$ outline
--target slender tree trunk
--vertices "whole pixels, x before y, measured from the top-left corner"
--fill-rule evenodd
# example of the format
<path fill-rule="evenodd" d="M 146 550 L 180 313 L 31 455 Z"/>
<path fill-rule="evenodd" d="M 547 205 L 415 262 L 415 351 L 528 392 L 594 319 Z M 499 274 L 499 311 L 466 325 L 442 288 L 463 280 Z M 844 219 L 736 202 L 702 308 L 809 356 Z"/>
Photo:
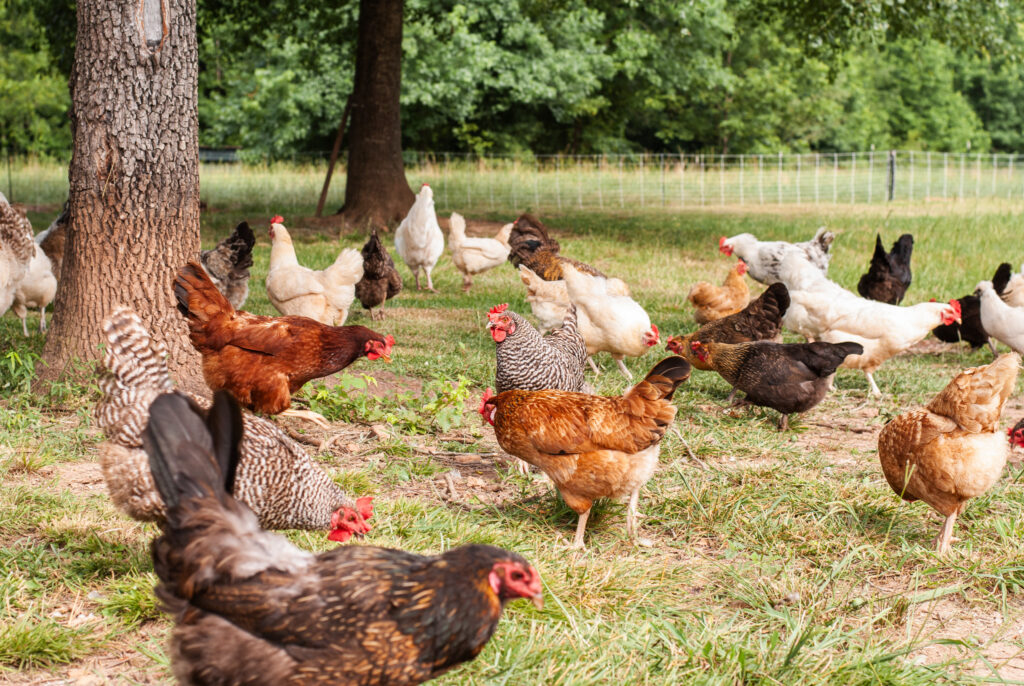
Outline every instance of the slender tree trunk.
<path fill-rule="evenodd" d="M 404 0 L 361 0 L 360 7 L 355 76 L 353 88 L 345 203 L 340 212 L 346 223 L 380 225 L 401 220 L 413 204 L 415 197 L 406 180 L 402 156 L 400 103 L 402 27 Z"/>
<path fill-rule="evenodd" d="M 157 339 L 167 344 L 170 369 L 182 386 L 191 390 L 203 389 L 198 357 L 188 341 L 185 322 L 176 309 L 171 287 L 174 272 L 199 252 L 199 215 L 196 0 L 78 0 L 76 53 L 71 75 L 73 154 L 69 174 L 69 224 L 60 286 L 56 297 L 53 322 L 43 351 L 44 381 L 72 371 L 72 362 L 99 358 L 103 319 L 119 304 L 133 307 Z"/>

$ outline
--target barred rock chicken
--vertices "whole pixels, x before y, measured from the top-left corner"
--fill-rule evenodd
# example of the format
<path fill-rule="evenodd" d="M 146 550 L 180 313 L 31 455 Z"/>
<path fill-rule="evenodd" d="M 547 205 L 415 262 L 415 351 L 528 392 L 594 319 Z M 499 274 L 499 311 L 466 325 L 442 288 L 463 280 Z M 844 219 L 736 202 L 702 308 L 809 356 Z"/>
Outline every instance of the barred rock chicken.
<path fill-rule="evenodd" d="M 550 330 L 560 326 L 566 315 L 570 302 L 565 280 L 547 281 L 541 278 L 525 265 L 519 265 L 520 279 L 527 288 L 527 300 L 534 315 L 539 321 L 541 330 Z M 606 283 L 608 295 L 630 297 L 629 286 L 618 278 L 609 278 Z"/>
<path fill-rule="evenodd" d="M 822 275 L 826 274 L 831 256 L 829 251 L 835 235 L 824 227 L 820 227 L 813 238 L 808 241 L 794 244 L 783 241 L 760 241 L 751 234 L 745 233 L 728 238 L 722 237 L 719 241 L 719 251 L 727 256 L 735 255 L 747 264 L 748 272 L 752 278 L 766 285 L 783 280 L 779 274 L 782 261 L 787 255 L 795 254 L 818 269 Z M 792 284 L 786 284 L 792 290 Z"/>
<path fill-rule="evenodd" d="M 728 316 L 706 324 L 693 333 L 670 338 L 667 343 L 668 350 L 684 357 L 696 368 L 706 371 L 714 370 L 695 355 L 690 345 L 692 341 L 727 343 L 731 344 L 758 341 L 772 341 L 781 342 L 782 318 L 790 304 L 788 290 L 784 284 L 778 283 L 772 285 L 740 312 Z"/>
<path fill-rule="evenodd" d="M 252 250 L 255 244 L 255 234 L 246 222 L 240 222 L 231 235 L 223 239 L 211 250 L 201 251 L 201 263 L 213 282 L 235 309 L 240 309 L 247 299 L 250 274 L 249 270 L 252 265 Z"/>
<path fill-rule="evenodd" d="M 976 291 L 980 299 L 980 313 L 982 325 L 987 333 L 993 338 L 1005 344 L 1018 353 L 1024 353 L 1024 309 L 1011 306 L 1002 300 L 990 281 L 983 281 L 978 284 Z"/>
<path fill-rule="evenodd" d="M 104 320 L 103 329 L 107 344 L 99 386 L 104 396 L 95 408 L 97 424 L 107 438 L 99 446 L 101 465 L 108 491 L 115 506 L 134 520 L 163 522 L 167 516 L 164 502 L 155 488 L 146 455 L 142 448 L 142 433 L 148 420 L 150 404 L 159 396 L 174 390 L 165 359 L 167 348 L 151 337 L 134 311 L 121 307 Z M 354 500 L 342 491 L 329 475 L 301 446 L 270 421 L 247 413 L 243 417 L 243 435 L 239 448 L 240 454 L 232 494 L 251 508 L 264 528 L 285 529 L 330 530 L 329 540 L 341 541 L 370 531 L 366 521 L 372 514 L 372 497 L 365 497 Z M 192 400 L 202 407 L 209 407 L 209 401 L 193 396 Z"/>
<path fill-rule="evenodd" d="M 437 220 L 431 186 L 423 184 L 415 201 L 407 216 L 401 222 L 395 232 L 395 249 L 413 274 L 417 289 L 421 290 L 419 272 L 425 271 L 428 291 L 436 292 L 432 283 L 432 271 L 444 250 L 444 237 Z"/>
<path fill-rule="evenodd" d="M 831 377 L 848 356 L 862 354 L 864 349 L 860 344 L 851 342 L 835 344 L 822 342 L 798 344 L 783 344 L 764 341 L 735 344 L 716 343 L 693 340 L 690 345 L 694 353 L 702 363 L 709 366 L 735 388 L 746 393 L 745 402 L 774 409 L 782 414 L 779 426 L 780 432 L 788 429 L 788 414 L 806 412 L 821 402 L 829 389 Z"/>
<path fill-rule="evenodd" d="M 906 501 L 923 500 L 947 518 L 936 540 L 936 549 L 940 554 L 949 552 L 956 518 L 964 511 L 969 499 L 983 494 L 998 481 L 1010 452 L 1010 447 L 998 424 L 1006 402 L 1013 391 L 1020 366 L 1019 354 L 1004 354 L 989 365 L 964 370 L 925 407 L 902 414 L 886 424 L 879 435 L 878 454 L 886 480 L 897 495 Z"/>
<path fill-rule="evenodd" d="M 894 305 L 901 302 L 912 280 L 910 264 L 914 241 L 911 234 L 903 234 L 893 245 L 889 253 L 885 252 L 879 234 L 876 234 L 876 243 L 868 272 L 861 276 L 857 288 L 858 293 L 865 298 Z"/>
<path fill-rule="evenodd" d="M 384 319 L 383 304 L 397 295 L 402 289 L 403 283 L 392 259 L 379 237 L 377 228 L 373 227 L 370 237 L 362 248 L 361 253 L 363 260 L 363 278 L 355 285 L 355 294 L 365 309 L 370 311 L 371 320 Z M 374 307 L 378 308 L 377 313 L 372 312 Z"/>
<path fill-rule="evenodd" d="M 1013 307 L 1024 307 L 1024 274 L 1018 273 L 1012 273 L 1012 267 L 1007 263 L 1001 263 L 992 279 L 994 288 L 1004 302 Z"/>
<path fill-rule="evenodd" d="M 449 245 L 453 262 L 458 270 L 463 274 L 463 289 L 467 292 L 472 285 L 472 276 L 491 269 L 505 262 L 510 250 L 508 240 L 513 224 L 505 224 L 494 238 L 478 237 L 467 237 L 465 219 L 457 213 L 453 213 L 450 218 Z"/>
<path fill-rule="evenodd" d="M 28 308 L 38 308 L 40 315 L 39 328 L 40 332 L 46 332 L 46 308 L 54 299 L 57 288 L 57 281 L 53 273 L 50 260 L 39 245 L 32 242 L 33 255 L 25 275 L 18 284 L 15 293 L 13 308 L 14 313 L 21 319 L 24 335 L 28 337 L 27 316 Z"/>
<path fill-rule="evenodd" d="M 548 235 L 547 228 L 534 216 L 524 213 L 515 221 L 509 238 L 510 252 L 508 259 L 516 268 L 525 265 L 541 278 L 547 281 L 555 281 L 563 278 L 562 266 L 567 264 L 576 268 L 579 272 L 599 277 L 605 277 L 600 271 L 589 265 L 559 254 L 560 244 Z"/>
<path fill-rule="evenodd" d="M 26 217 L 10 205 L 4 195 L 0 192 L 0 315 L 6 312 L 14 301 L 17 289 L 22 280 L 28 272 L 29 265 L 35 253 L 31 225 Z"/>
<path fill-rule="evenodd" d="M 695 311 L 694 318 L 697 324 L 706 324 L 743 310 L 749 302 L 750 296 L 749 289 L 743 277 L 746 272 L 746 264 L 740 260 L 734 268 L 730 270 L 722 286 L 716 286 L 707 282 L 698 282 L 691 287 L 687 299 L 693 306 Z"/>
<path fill-rule="evenodd" d="M 981 321 L 980 297 L 974 294 L 970 294 L 956 300 L 960 304 L 961 318 L 961 323 L 954 321 L 948 324 L 941 324 L 932 330 L 933 335 L 939 340 L 949 343 L 957 343 L 962 341 L 968 343 L 972 349 L 976 349 L 988 343 L 993 355 L 997 354 L 995 346 Z"/>
<path fill-rule="evenodd" d="M 59 283 L 62 272 L 62 266 L 67 230 L 70 218 L 68 201 L 66 201 L 60 214 L 46 229 L 35 236 L 35 241 L 50 260 L 52 273 Z"/>
<path fill-rule="evenodd" d="M 363 264 L 360 252 L 349 248 L 342 250 L 331 266 L 319 271 L 302 266 L 298 263 L 291 237 L 283 224 L 283 218 L 279 215 L 272 218 L 269 232 L 272 242 L 269 270 L 266 279 L 266 287 L 269 300 L 282 315 L 307 317 L 327 326 L 341 326 L 347 318 L 350 307 L 355 297 L 355 285 L 363 277 Z"/>
<path fill-rule="evenodd" d="M 640 491 L 653 474 L 657 466 L 661 440 L 677 413 L 671 399 L 677 387 L 690 376 L 690 364 L 680 357 L 669 357 L 657 364 L 642 381 L 618 397 L 605 397 L 558 390 L 527 391 L 511 390 L 493 396 L 490 388 L 486 390 L 479 410 L 484 419 L 493 425 L 499 445 L 507 452 L 541 469 L 550 477 L 565 501 L 580 516 L 572 548 L 582 548 L 584 532 L 593 501 L 605 497 L 630 497 L 627 512 L 627 532 L 631 538 L 637 534 L 636 516 Z"/>
<path fill-rule="evenodd" d="M 632 375 L 622 361 L 625 356 L 640 357 L 660 341 L 657 326 L 652 324 L 646 311 L 630 297 L 612 294 L 607 278 L 584 275 L 570 264 L 563 264 L 562 268 L 570 300 L 576 306 L 579 317 L 579 330 L 587 344 L 588 354 L 592 356 L 599 352 L 608 352 L 615 360 L 620 370 L 627 379 L 632 379 Z"/>
<path fill-rule="evenodd" d="M 279 414 L 307 419 L 327 427 L 326 421 L 317 413 L 290 409 L 291 396 L 310 380 L 327 376 L 345 368 L 362 356 L 389 361 L 394 339 L 361 326 L 326 326 L 306 317 L 267 317 L 234 310 L 197 262 L 191 262 L 180 270 L 174 282 L 174 291 L 179 310 L 188 320 L 191 343 L 202 356 L 204 378 L 212 390 L 228 390 L 246 409 L 271 415 Z"/>
<path fill-rule="evenodd" d="M 561 328 L 544 337 L 525 319 L 503 304 L 491 308 L 488 314 L 488 328 L 496 345 L 496 386 L 498 394 L 508 389 L 534 390 L 555 389 L 580 392 L 585 388 L 584 368 L 588 357 L 585 342 L 577 330 L 576 308 L 570 306 Z"/>
<path fill-rule="evenodd" d="M 421 683 L 477 656 L 494 633 L 506 602 L 519 598 L 530 598 L 538 608 L 542 606 L 542 582 L 535 568 L 517 554 L 487 545 L 466 545 L 429 558 L 393 549 L 347 545 L 316 555 L 296 547 L 284 537 L 263 530 L 249 508 L 226 493 L 234 479 L 240 423 L 237 404 L 220 392 L 206 421 L 182 395 L 166 394 L 153 401 L 144 440 L 156 486 L 169 508 L 161 536 L 151 543 L 154 570 L 160 581 L 155 592 L 174 619 L 170 653 L 173 673 L 181 683 L 198 685 L 311 686 L 318 684 L 406 685 Z"/>

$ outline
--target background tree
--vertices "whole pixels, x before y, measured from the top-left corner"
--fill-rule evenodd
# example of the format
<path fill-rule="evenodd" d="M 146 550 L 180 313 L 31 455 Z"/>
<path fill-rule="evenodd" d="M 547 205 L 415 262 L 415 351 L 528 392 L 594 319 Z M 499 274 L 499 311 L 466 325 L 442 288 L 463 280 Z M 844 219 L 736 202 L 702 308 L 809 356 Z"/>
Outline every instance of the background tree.
<path fill-rule="evenodd" d="M 77 40 L 70 81 L 73 154 L 69 174 L 70 224 L 52 324 L 43 352 L 44 380 L 63 374 L 71 361 L 98 358 L 102 319 L 121 303 L 134 308 L 157 338 L 168 346 L 171 371 L 186 388 L 202 388 L 198 357 L 187 340 L 184 320 L 177 312 L 170 287 L 177 268 L 199 251 L 199 210 L 197 84 L 198 65 L 195 0 L 80 0 L 77 5 Z"/>

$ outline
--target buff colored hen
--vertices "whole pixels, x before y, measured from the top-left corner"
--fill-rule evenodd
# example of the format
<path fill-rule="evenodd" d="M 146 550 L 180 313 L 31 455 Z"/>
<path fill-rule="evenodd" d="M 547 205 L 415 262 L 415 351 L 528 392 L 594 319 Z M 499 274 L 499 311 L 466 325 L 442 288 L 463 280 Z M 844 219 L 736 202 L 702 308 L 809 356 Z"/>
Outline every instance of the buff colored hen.
<path fill-rule="evenodd" d="M 694 316 L 696 322 L 701 325 L 718 320 L 741 311 L 749 304 L 750 298 L 749 289 L 743 277 L 747 270 L 746 264 L 739 260 L 734 268 L 729 272 L 722 286 L 716 286 L 707 282 L 699 282 L 693 285 L 686 299 L 693 305 L 695 311 Z"/>
<path fill-rule="evenodd" d="M 895 492 L 906 501 L 923 500 L 947 518 L 936 540 L 936 548 L 939 553 L 949 552 L 955 520 L 964 510 L 969 499 L 983 494 L 999 480 L 1010 451 L 1008 440 L 997 427 L 1006 402 L 1013 390 L 1020 365 L 1019 354 L 1003 354 L 989 365 L 964 370 L 926 406 L 900 415 L 885 425 L 879 437 L 879 457 L 886 480 Z"/>

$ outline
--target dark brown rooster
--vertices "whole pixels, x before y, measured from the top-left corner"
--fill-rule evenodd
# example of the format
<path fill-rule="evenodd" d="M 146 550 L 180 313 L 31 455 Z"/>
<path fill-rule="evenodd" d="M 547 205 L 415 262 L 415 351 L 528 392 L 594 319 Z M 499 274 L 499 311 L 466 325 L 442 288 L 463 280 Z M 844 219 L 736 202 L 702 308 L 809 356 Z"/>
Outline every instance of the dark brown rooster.
<path fill-rule="evenodd" d="M 546 227 L 535 217 L 529 214 L 523 214 L 515 221 L 509 237 L 509 260 L 517 269 L 522 263 L 543 279 L 547 281 L 555 281 L 563 279 L 561 265 L 567 263 L 575 267 L 580 272 L 594 276 L 602 277 L 606 276 L 590 265 L 559 255 L 560 246 L 557 241 L 549 236 Z"/>
<path fill-rule="evenodd" d="M 858 284 L 858 293 L 865 298 L 896 305 L 901 302 L 912 279 L 910 264 L 914 241 L 911 234 L 903 234 L 893 245 L 889 253 L 885 253 L 880 236 L 876 233 L 876 243 L 868 272 L 863 275 Z"/>
<path fill-rule="evenodd" d="M 182 684 L 201 685 L 419 684 L 477 656 L 494 633 L 506 602 L 525 597 L 540 605 L 543 591 L 538 573 L 522 556 L 487 545 L 467 545 L 431 558 L 386 548 L 349 546 L 314 555 L 294 546 L 286 538 L 262 530 L 251 510 L 228 495 L 234 476 L 242 427 L 239 407 L 228 395 L 220 391 L 207 418 L 181 394 L 164 394 L 153 402 L 144 441 L 154 479 L 168 510 L 162 533 L 151 545 L 155 571 L 160 580 L 156 593 L 175 620 L 170 650 L 173 671 Z"/>
<path fill-rule="evenodd" d="M 384 319 L 383 304 L 398 294 L 402 289 L 403 283 L 392 259 L 379 237 L 377 228 L 373 227 L 370 237 L 361 249 L 363 261 L 363 277 L 355 286 L 355 294 L 365 309 L 370 311 L 371 320 Z M 377 313 L 372 312 L 374 307 L 378 308 Z"/>
<path fill-rule="evenodd" d="M 275 317 L 260 316 L 235 310 L 214 285 L 198 263 L 191 262 L 180 270 L 174 282 L 174 291 L 179 310 L 188 320 L 192 345 L 202 354 L 204 378 L 212 390 L 228 390 L 246 409 L 267 414 L 284 414 L 327 424 L 324 419 L 314 413 L 289 409 L 292 395 L 310 380 L 327 376 L 347 367 L 362 356 L 389 361 L 394 339 L 362 326 L 327 326 L 308 318 L 295 316 Z"/>
<path fill-rule="evenodd" d="M 835 344 L 822 342 L 798 344 L 783 344 L 764 341 L 735 344 L 730 344 L 693 340 L 690 345 L 693 352 L 702 363 L 709 366 L 735 388 L 746 393 L 745 402 L 778 410 L 782 415 L 779 427 L 782 432 L 788 428 L 788 414 L 806 412 L 820 403 L 829 389 L 830 377 L 849 355 L 859 355 L 865 351 L 859 343 L 848 342 Z"/>

